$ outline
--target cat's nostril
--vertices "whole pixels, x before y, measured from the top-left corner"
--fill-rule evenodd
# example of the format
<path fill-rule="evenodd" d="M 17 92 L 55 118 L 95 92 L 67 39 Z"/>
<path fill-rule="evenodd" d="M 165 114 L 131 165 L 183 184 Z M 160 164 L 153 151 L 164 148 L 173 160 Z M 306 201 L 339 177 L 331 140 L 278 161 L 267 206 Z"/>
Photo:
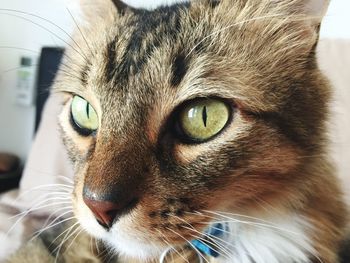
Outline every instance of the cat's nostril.
<path fill-rule="evenodd" d="M 96 219 L 98 223 L 98 224 L 107 229 L 111 228 L 111 227 L 115 221 L 117 217 L 118 211 L 119 210 L 112 210 L 108 212 L 106 212 L 106 216 L 103 217 L 99 216 L 98 216 L 94 213 Z"/>
<path fill-rule="evenodd" d="M 106 201 L 98 200 L 93 200 L 89 198 L 84 197 L 83 199 L 85 203 L 93 213 L 98 223 L 102 226 L 107 229 L 111 228 L 114 222 L 123 214 L 124 214 L 136 205 L 137 201 L 136 199 L 135 199 L 130 202 L 120 202 L 122 203 Z"/>

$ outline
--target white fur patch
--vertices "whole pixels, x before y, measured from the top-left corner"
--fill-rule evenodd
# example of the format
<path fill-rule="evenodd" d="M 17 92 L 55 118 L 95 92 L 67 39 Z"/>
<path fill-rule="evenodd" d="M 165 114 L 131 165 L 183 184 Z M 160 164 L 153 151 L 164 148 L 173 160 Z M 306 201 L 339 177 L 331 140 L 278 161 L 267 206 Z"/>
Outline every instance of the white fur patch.
<path fill-rule="evenodd" d="M 153 258 L 159 257 L 166 248 L 166 246 L 161 246 L 153 244 L 149 238 L 145 238 L 145 233 L 137 233 L 137 231 L 132 231 L 133 220 L 130 220 L 130 216 L 125 216 L 115 224 L 113 226 L 111 230 L 107 231 L 99 225 L 90 211 L 84 206 L 78 208 L 80 216 L 78 216 L 81 226 L 90 234 L 96 238 L 102 240 L 108 246 L 111 252 L 122 256 L 135 258 L 144 261 Z"/>
<path fill-rule="evenodd" d="M 298 216 L 294 215 L 289 217 L 274 219 L 276 220 L 256 221 L 253 226 L 249 223 L 229 223 L 230 234 L 226 234 L 224 238 L 227 247 L 227 243 L 231 244 L 229 250 L 230 256 L 226 257 L 223 252 L 219 258 L 218 262 L 223 263 L 308 263 L 310 255 L 317 255 L 317 253 L 311 244 L 311 240 L 306 233 L 306 229 L 310 227 L 307 221 Z M 243 217 L 242 221 L 246 220 Z M 252 221 L 249 219 L 245 221 Z"/>

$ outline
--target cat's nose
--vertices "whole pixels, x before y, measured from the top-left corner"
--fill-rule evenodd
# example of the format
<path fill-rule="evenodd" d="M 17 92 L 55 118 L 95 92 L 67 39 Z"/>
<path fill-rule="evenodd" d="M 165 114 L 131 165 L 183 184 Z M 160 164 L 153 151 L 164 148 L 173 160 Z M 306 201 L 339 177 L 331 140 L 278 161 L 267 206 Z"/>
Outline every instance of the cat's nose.
<path fill-rule="evenodd" d="M 103 199 L 105 198 L 94 198 L 83 196 L 83 199 L 85 203 L 93 213 L 98 223 L 107 229 L 110 229 L 115 221 L 121 216 L 126 213 L 132 208 L 136 205 L 137 200 L 135 199 L 130 200 L 126 201 L 117 202 L 113 202 Z"/>

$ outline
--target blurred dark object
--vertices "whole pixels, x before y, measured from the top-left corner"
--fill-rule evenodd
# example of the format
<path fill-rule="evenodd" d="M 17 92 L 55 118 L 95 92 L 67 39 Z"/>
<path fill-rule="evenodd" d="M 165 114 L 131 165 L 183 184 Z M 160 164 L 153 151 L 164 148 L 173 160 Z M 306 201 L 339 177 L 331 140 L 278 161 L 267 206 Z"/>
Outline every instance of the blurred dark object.
<path fill-rule="evenodd" d="M 39 64 L 38 73 L 36 97 L 36 110 L 35 133 L 38 128 L 41 118 L 41 114 L 44 107 L 46 101 L 50 93 L 50 89 L 53 83 L 60 64 L 64 53 L 64 49 L 57 47 L 43 47 L 41 53 L 40 60 Z"/>
<path fill-rule="evenodd" d="M 340 263 L 350 263 L 350 239 L 348 239 L 343 245 L 343 246 L 340 253 L 340 257 L 341 259 Z"/>
<path fill-rule="evenodd" d="M 22 167 L 20 163 L 20 159 L 16 156 L 12 155 L 13 154 L 0 153 L 0 192 L 2 192 L 18 187 L 22 172 Z"/>

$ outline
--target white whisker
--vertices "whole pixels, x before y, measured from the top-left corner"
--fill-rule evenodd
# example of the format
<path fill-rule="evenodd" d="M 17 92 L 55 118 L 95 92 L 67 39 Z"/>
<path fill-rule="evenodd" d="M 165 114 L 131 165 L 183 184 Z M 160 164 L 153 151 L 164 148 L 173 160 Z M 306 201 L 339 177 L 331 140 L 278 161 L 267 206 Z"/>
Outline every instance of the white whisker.
<path fill-rule="evenodd" d="M 73 179 L 67 176 L 60 175 L 58 176 L 57 177 L 62 179 L 66 181 L 66 182 L 71 184 L 73 188 L 74 180 Z"/>
<path fill-rule="evenodd" d="M 40 210 L 40 209 L 52 206 L 64 204 L 71 204 L 70 198 L 62 198 L 59 197 L 55 198 L 50 198 L 41 202 L 37 204 L 31 208 L 16 215 L 9 218 L 9 219 L 13 219 L 21 216 L 24 214 L 26 215 L 34 211 Z M 63 201 L 64 199 L 64 202 L 54 202 L 44 205 L 44 204 L 49 202 L 52 201 Z"/>
<path fill-rule="evenodd" d="M 0 8 L 0 11 L 2 11 L 20 14 L 29 16 L 34 17 L 41 20 L 46 22 L 52 25 L 58 29 L 71 39 L 71 40 L 76 46 L 76 47 L 80 49 L 80 51 L 76 49 L 76 48 L 61 37 L 54 32 L 45 27 L 38 23 L 32 20 L 22 16 L 8 13 L 2 13 L 0 14 L 7 15 L 8 15 L 22 19 L 31 23 L 41 28 L 55 36 L 55 37 L 63 42 L 72 48 L 74 51 L 85 59 L 87 59 L 87 56 L 83 53 L 79 52 L 82 51 L 82 50 L 78 43 L 62 28 L 48 19 L 42 17 L 31 13 L 12 9 Z"/>
<path fill-rule="evenodd" d="M 183 228 L 193 231 L 198 234 L 201 235 L 207 236 L 208 238 L 212 240 L 215 244 L 212 244 L 219 248 L 229 257 L 229 251 L 227 251 L 225 247 L 221 245 L 216 243 L 213 239 L 208 236 L 211 236 L 205 233 L 202 233 L 199 231 L 191 224 L 182 218 L 170 214 L 168 215 L 174 217 L 188 225 L 190 227 L 183 226 Z M 217 238 L 225 243 L 230 245 L 232 246 L 234 245 L 230 244 L 224 240 L 220 238 Z M 218 251 L 213 250 L 218 253 Z M 218 228 L 213 227 L 216 229 Z M 220 230 L 221 232 L 221 229 L 217 229 Z"/>
<path fill-rule="evenodd" d="M 207 263 L 210 263 L 195 246 L 188 240 L 180 234 L 170 228 L 167 227 L 167 229 L 177 235 L 181 238 L 193 248 L 200 257 L 200 259 L 204 259 Z"/>
<path fill-rule="evenodd" d="M 78 236 L 85 230 L 81 228 L 80 230 L 73 239 L 66 249 L 67 250 L 71 249 L 70 248 L 74 243 L 74 242 L 78 237 Z"/>
<path fill-rule="evenodd" d="M 68 229 L 70 229 L 64 237 L 59 246 L 58 246 L 54 249 L 52 253 L 55 253 L 57 251 L 56 257 L 55 259 L 55 263 L 57 262 L 59 255 L 60 252 L 64 243 L 78 231 L 79 231 L 80 227 L 79 224 L 78 227 L 74 230 L 73 230 L 75 226 L 80 223 L 76 222 L 73 226 Z"/>
<path fill-rule="evenodd" d="M 39 236 L 45 231 L 58 225 L 71 220 L 75 219 L 75 216 L 74 216 L 67 218 L 60 221 L 56 223 L 53 223 L 59 219 L 59 217 L 54 220 L 50 225 L 40 230 L 35 232 L 35 236 L 33 236 L 31 240 L 32 240 L 38 237 Z M 71 211 L 64 213 L 62 216 L 66 214 L 71 213 Z"/>
<path fill-rule="evenodd" d="M 183 259 L 188 263 L 189 263 L 188 259 L 187 259 L 182 255 L 181 254 L 177 249 L 168 242 L 165 235 L 158 229 L 157 230 L 162 237 L 163 241 L 170 247 L 170 249 L 175 251 L 175 253 L 176 253 Z M 164 263 L 164 261 L 168 252 L 170 251 L 168 250 L 167 250 L 161 255 L 160 259 L 160 263 Z M 172 258 L 172 263 L 173 261 L 173 256 Z"/>
<path fill-rule="evenodd" d="M 221 214 L 220 213 L 206 210 L 202 210 L 205 211 L 208 213 L 211 213 L 225 219 L 228 219 L 227 223 L 228 222 L 239 222 L 239 223 L 251 225 L 260 227 L 264 227 L 277 230 L 282 232 L 292 234 L 297 236 L 301 235 L 300 234 L 293 231 L 287 230 L 271 224 L 264 220 L 257 218 L 246 216 L 244 217 L 249 218 L 250 218 L 257 221 L 262 221 L 266 223 L 262 223 L 244 220 L 240 220 Z M 221 218 L 216 218 L 220 220 L 217 222 L 226 222 L 221 220 L 220 219 Z M 244 216 L 242 215 L 237 215 L 242 217 Z M 214 216 L 213 219 L 215 219 L 215 218 Z"/>

